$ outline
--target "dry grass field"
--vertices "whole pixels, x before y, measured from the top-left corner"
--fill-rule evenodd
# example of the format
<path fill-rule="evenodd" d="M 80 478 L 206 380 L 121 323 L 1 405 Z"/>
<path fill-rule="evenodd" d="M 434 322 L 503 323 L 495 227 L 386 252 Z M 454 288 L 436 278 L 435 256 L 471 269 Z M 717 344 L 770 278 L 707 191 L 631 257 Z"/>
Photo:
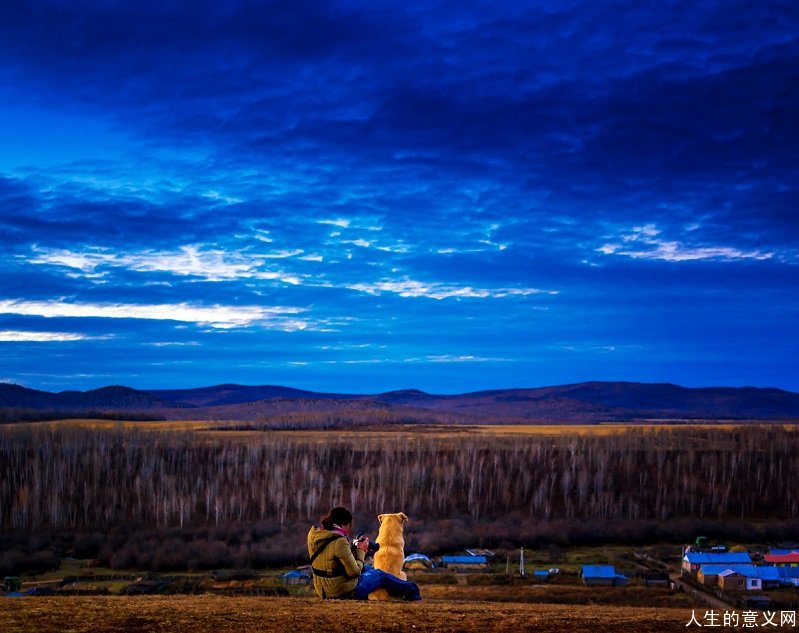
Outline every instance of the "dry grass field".
<path fill-rule="evenodd" d="M 430 600 L 409 604 L 399 602 L 379 603 L 290 598 L 229 597 L 202 595 L 198 596 L 84 597 L 68 597 L 4 599 L 0 603 L 0 630 L 27 633 L 63 632 L 74 633 L 166 632 L 173 633 L 234 633 L 268 631 L 304 632 L 351 631 L 378 632 L 400 631 L 449 632 L 476 632 L 535 631 L 542 633 L 582 631 L 624 633 L 642 633 L 684 630 L 691 614 L 688 609 L 669 609 L 474 602 L 470 603 Z"/>
<path fill-rule="evenodd" d="M 643 421 L 632 423 L 574 424 L 476 425 L 433 425 L 421 424 L 360 427 L 356 430 L 348 429 L 267 430 L 227 430 L 226 427 L 235 427 L 241 425 L 240 421 L 174 420 L 160 421 L 124 421 L 93 419 L 68 419 L 59 421 L 17 423 L 14 427 L 37 426 L 106 430 L 118 429 L 169 432 L 192 431 L 202 432 L 212 436 L 245 439 L 256 437 L 263 437 L 264 433 L 279 437 L 283 436 L 314 441 L 325 441 L 342 437 L 350 437 L 354 433 L 374 439 L 420 436 L 430 438 L 443 438 L 457 436 L 480 437 L 512 437 L 516 436 L 549 437 L 572 436 L 608 436 L 626 433 L 632 429 L 661 430 L 700 430 L 704 429 L 733 430 L 740 428 L 751 428 L 760 424 L 773 428 L 779 427 L 789 431 L 799 431 L 799 425 L 752 421 L 744 422 L 694 422 L 674 420 L 667 423 L 660 421 Z"/>

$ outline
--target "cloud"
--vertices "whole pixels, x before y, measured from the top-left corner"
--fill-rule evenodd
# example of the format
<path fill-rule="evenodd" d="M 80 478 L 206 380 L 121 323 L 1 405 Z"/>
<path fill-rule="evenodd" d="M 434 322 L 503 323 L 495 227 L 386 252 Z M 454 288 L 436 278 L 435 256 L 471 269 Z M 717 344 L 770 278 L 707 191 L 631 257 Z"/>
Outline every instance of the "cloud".
<path fill-rule="evenodd" d="M 425 360 L 436 363 L 460 363 L 483 362 L 510 362 L 514 359 L 494 357 L 484 357 L 469 355 L 433 355 L 425 357 Z"/>
<path fill-rule="evenodd" d="M 0 332 L 0 342 L 57 342 L 80 341 L 95 338 L 83 334 L 62 332 L 26 331 L 5 330 Z"/>
<path fill-rule="evenodd" d="M 737 247 L 697 245 L 689 245 L 676 241 L 660 239 L 661 231 L 654 225 L 649 225 L 635 227 L 630 231 L 619 236 L 621 241 L 606 243 L 595 250 L 606 255 L 624 256 L 634 259 L 659 260 L 673 262 L 701 260 L 733 261 L 740 260 L 766 260 L 771 259 L 775 256 L 774 252 L 755 250 L 744 250 Z"/>
<path fill-rule="evenodd" d="M 325 224 L 335 226 L 341 228 L 349 228 L 352 220 L 345 218 L 336 218 L 332 219 L 321 219 L 316 222 L 320 224 Z"/>
<path fill-rule="evenodd" d="M 411 247 L 405 244 L 400 243 L 389 245 L 383 245 L 379 244 L 374 241 L 369 241 L 362 238 L 359 238 L 354 240 L 342 240 L 341 244 L 350 244 L 358 247 L 367 249 L 370 248 L 388 253 L 405 254 L 411 252 Z"/>
<path fill-rule="evenodd" d="M 477 288 L 469 286 L 459 286 L 436 282 L 422 282 L 408 279 L 397 281 L 387 280 L 371 283 L 359 283 L 346 286 L 347 288 L 372 295 L 376 295 L 384 293 L 396 294 L 402 297 L 421 297 L 439 300 L 450 298 L 502 298 L 516 296 L 526 296 L 540 294 L 555 295 L 558 291 L 545 290 L 534 288 Z"/>
<path fill-rule="evenodd" d="M 785 385 L 796 345 L 762 354 L 769 336 L 794 341 L 796 270 L 799 122 L 797 21 L 792 0 L 709 0 L 698 3 L 543 2 L 539 3 L 376 2 L 304 0 L 282 3 L 196 1 L 190 6 L 144 0 L 135 3 L 8 0 L 0 4 L 0 135 L 7 151 L 0 152 L 0 297 L 39 305 L 38 314 L 52 314 L 55 296 L 106 318 L 112 308 L 144 306 L 142 321 L 116 324 L 132 337 L 114 340 L 114 351 L 127 354 L 120 373 L 150 375 L 149 359 L 193 351 L 142 345 L 170 341 L 182 322 L 220 371 L 247 382 L 263 376 L 238 370 L 241 356 L 265 353 L 312 362 L 309 346 L 368 340 L 414 358 L 449 358 L 452 365 L 412 373 L 429 381 L 486 381 L 484 367 L 458 358 L 521 357 L 519 340 L 539 350 L 549 341 L 666 342 L 683 353 L 676 372 L 695 371 L 719 348 L 737 344 L 742 375 L 760 362 Z M 546 359 L 496 365 L 488 380 L 528 378 L 535 383 L 580 371 L 553 351 Z M 320 383 L 344 376 L 408 383 L 400 374 L 340 364 L 337 372 L 318 372 Z M 313 306 L 313 312 L 260 314 L 260 304 Z M 33 318 L 0 315 L 2 330 L 28 331 Z M 65 344 L 50 364 L 88 365 Z M 42 361 L 20 355 L 4 373 L 33 371 Z M 613 372 L 598 349 L 581 366 Z M 156 380 L 197 380 L 205 368 L 177 378 L 164 371 Z M 302 325 L 314 332 L 285 338 L 280 331 Z M 659 360 L 648 357 L 642 371 L 655 375 Z M 171 310 L 204 309 L 170 321 Z M 645 260 L 666 263 L 633 275 Z M 289 338 L 293 346 L 275 351 L 274 342 Z M 358 328 L 343 319 L 358 314 Z M 677 265 L 691 260 L 714 265 Z"/>
<path fill-rule="evenodd" d="M 27 260 L 31 264 L 60 266 L 78 270 L 88 276 L 102 276 L 98 269 L 122 268 L 131 271 L 149 273 L 157 272 L 181 276 L 197 277 L 206 281 L 225 281 L 241 279 L 274 280 L 293 285 L 301 284 L 301 278 L 297 275 L 277 270 L 263 270 L 266 260 L 290 258 L 304 253 L 301 249 L 276 251 L 262 254 L 233 253 L 214 249 L 209 250 L 197 245 L 187 245 L 175 251 L 144 251 L 135 253 L 113 252 L 103 249 L 88 249 L 78 252 L 67 250 L 36 249 L 37 255 Z"/>
<path fill-rule="evenodd" d="M 147 343 L 147 345 L 155 347 L 198 347 L 202 345 L 197 341 L 178 342 L 176 341 L 161 341 L 157 342 Z"/>
<path fill-rule="evenodd" d="M 484 357 L 469 355 L 430 355 L 418 357 L 389 357 L 377 358 L 355 359 L 323 360 L 318 362 L 325 364 L 364 365 L 377 364 L 416 364 L 439 363 L 472 363 L 495 362 L 510 362 L 514 359 L 494 357 Z M 308 361 L 303 361 L 302 364 L 312 364 Z M 300 364 L 296 362 L 288 364 Z"/>
<path fill-rule="evenodd" d="M 264 328 L 285 331 L 293 331 L 306 329 L 312 325 L 309 321 L 292 317 L 303 312 L 302 308 L 288 307 L 237 306 L 201 306 L 184 303 L 152 305 L 136 304 L 107 304 L 73 303 L 52 301 L 0 300 L 0 314 L 10 314 L 26 316 L 79 318 L 136 319 L 186 322 L 218 329 L 240 328 L 254 325 Z"/>

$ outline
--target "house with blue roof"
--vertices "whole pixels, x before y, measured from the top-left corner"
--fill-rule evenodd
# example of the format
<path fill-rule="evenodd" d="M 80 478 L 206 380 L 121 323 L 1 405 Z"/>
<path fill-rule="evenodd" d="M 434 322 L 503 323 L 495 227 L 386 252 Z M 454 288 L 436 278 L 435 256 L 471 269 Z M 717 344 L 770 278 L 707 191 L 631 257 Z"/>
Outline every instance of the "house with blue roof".
<path fill-rule="evenodd" d="M 744 564 L 738 565 L 704 564 L 697 571 L 696 578 L 701 584 L 709 586 L 714 586 L 718 584 L 718 575 L 726 570 L 734 569 L 740 572 L 747 571 L 754 568 L 753 564 L 746 565 Z"/>
<path fill-rule="evenodd" d="M 696 576 L 699 570 L 702 565 L 725 565 L 752 564 L 752 560 L 749 552 L 703 552 L 689 551 L 684 554 L 682 561 L 682 568 L 684 573 Z"/>
<path fill-rule="evenodd" d="M 780 584 L 793 586 L 799 588 L 799 568 L 779 566 L 775 568 L 779 576 Z"/>
<path fill-rule="evenodd" d="M 486 556 L 441 556 L 441 566 L 454 571 L 459 572 L 489 571 L 490 567 Z"/>
<path fill-rule="evenodd" d="M 426 555 L 419 553 L 412 553 L 405 557 L 403 565 L 403 569 L 412 570 L 426 570 L 434 568 L 435 566 L 432 560 Z"/>
<path fill-rule="evenodd" d="M 617 573 L 614 566 L 610 565 L 583 565 L 581 569 L 581 575 L 583 582 L 586 586 L 625 586 L 628 582 L 628 577 Z"/>
<path fill-rule="evenodd" d="M 285 573 L 281 576 L 284 585 L 309 585 L 312 581 L 312 574 L 306 569 L 295 569 Z"/>
<path fill-rule="evenodd" d="M 757 575 L 747 574 L 737 570 L 728 569 L 718 574 L 718 586 L 725 590 L 740 591 L 762 590 L 762 580 Z"/>
<path fill-rule="evenodd" d="M 767 566 L 757 566 L 750 564 L 741 564 L 739 565 L 702 565 L 697 573 L 697 580 L 701 583 L 708 586 L 715 586 L 721 583 L 720 578 L 729 576 L 729 572 L 735 573 L 746 580 L 746 590 L 762 589 L 769 587 L 778 587 L 781 583 L 780 575 L 777 567 Z"/>
<path fill-rule="evenodd" d="M 741 564 L 739 565 L 702 565 L 697 573 L 697 580 L 707 586 L 720 586 L 727 588 L 752 590 L 778 588 L 785 585 L 799 587 L 799 569 L 773 566 L 769 565 L 753 565 Z"/>

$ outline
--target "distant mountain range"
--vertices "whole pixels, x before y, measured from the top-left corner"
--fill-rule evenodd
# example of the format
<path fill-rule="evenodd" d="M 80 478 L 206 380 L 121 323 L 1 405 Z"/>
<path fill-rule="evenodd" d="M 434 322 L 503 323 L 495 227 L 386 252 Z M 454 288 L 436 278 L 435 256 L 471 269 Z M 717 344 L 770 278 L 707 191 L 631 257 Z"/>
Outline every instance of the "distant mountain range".
<path fill-rule="evenodd" d="M 382 419 L 455 423 L 588 423 L 645 419 L 701 419 L 784 420 L 799 419 L 799 394 L 771 388 L 686 388 L 675 385 L 620 382 L 589 382 L 579 384 L 523 389 L 504 389 L 452 395 L 435 395 L 416 390 L 395 391 L 374 395 L 319 393 L 278 386 L 247 386 L 228 384 L 195 389 L 143 391 L 121 386 L 111 386 L 89 391 L 44 392 L 6 383 L 0 383 L 0 420 L 51 419 L 70 417 L 103 417 L 141 419 L 186 419 L 263 420 L 274 416 L 375 415 Z"/>

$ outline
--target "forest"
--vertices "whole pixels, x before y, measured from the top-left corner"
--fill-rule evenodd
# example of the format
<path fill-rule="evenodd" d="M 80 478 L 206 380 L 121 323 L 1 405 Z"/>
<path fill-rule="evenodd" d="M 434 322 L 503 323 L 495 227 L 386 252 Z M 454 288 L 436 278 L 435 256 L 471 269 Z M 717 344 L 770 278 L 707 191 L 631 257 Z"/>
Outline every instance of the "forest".
<path fill-rule="evenodd" d="M 29 559 L 42 549 L 56 551 L 56 543 L 129 565 L 155 566 L 153 549 L 172 538 L 172 562 L 165 567 L 215 566 L 201 542 L 219 540 L 218 558 L 245 565 L 302 558 L 303 537 L 297 535 L 333 505 L 346 504 L 367 524 L 377 513 L 401 510 L 413 518 L 409 534 L 413 546 L 433 552 L 475 544 L 513 546 L 551 540 L 687 538 L 698 528 L 765 536 L 792 528 L 799 516 L 799 433 L 776 425 L 711 429 L 632 429 L 626 433 L 606 436 L 506 437 L 416 436 L 412 439 L 371 438 L 352 431 L 326 443 L 269 431 L 247 433 L 155 432 L 29 426 L 0 428 L 0 519 L 6 550 L 16 548 Z M 43 535 L 37 548 L 30 544 L 31 535 Z"/>

